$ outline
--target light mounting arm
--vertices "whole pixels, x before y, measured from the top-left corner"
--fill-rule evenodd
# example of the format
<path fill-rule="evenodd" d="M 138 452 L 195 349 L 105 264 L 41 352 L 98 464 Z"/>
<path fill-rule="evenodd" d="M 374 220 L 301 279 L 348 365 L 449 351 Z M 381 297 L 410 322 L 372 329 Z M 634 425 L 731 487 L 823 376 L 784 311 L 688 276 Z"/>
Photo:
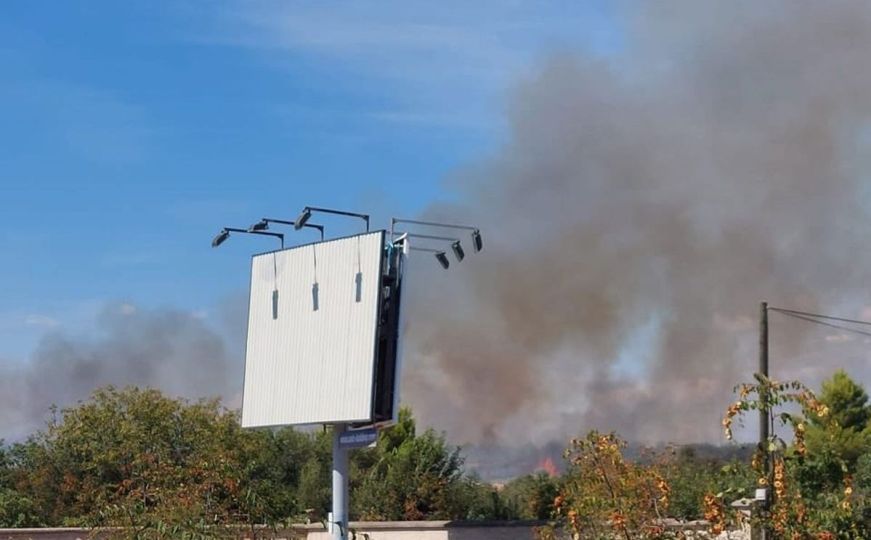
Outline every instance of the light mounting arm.
<path fill-rule="evenodd" d="M 252 231 L 247 229 L 228 227 L 224 227 L 213 239 L 211 243 L 212 247 L 218 247 L 227 240 L 232 233 L 250 234 L 254 235 L 271 236 L 279 239 L 282 250 L 284 247 L 284 235 L 280 233 L 261 231 Z"/>
<path fill-rule="evenodd" d="M 439 236 L 435 235 L 420 234 L 405 232 L 397 233 L 401 235 L 400 238 L 415 238 L 439 241 L 450 242 L 452 250 L 458 262 L 462 261 L 466 255 L 459 239 L 454 237 Z"/>
<path fill-rule="evenodd" d="M 424 226 L 431 227 L 465 230 L 471 231 L 472 243 L 474 251 L 479 253 L 483 248 L 483 244 L 479 228 L 474 226 L 466 225 L 445 223 L 429 221 L 397 218 L 391 218 L 391 239 L 395 234 L 395 227 L 397 223 L 401 223 Z"/>
<path fill-rule="evenodd" d="M 436 259 L 439 263 L 444 269 L 448 269 L 450 265 L 450 262 L 446 255 L 445 251 L 436 249 L 416 247 L 408 247 L 412 251 L 417 251 L 424 252 L 433 253 Z"/>
<path fill-rule="evenodd" d="M 310 218 L 312 213 L 315 212 L 325 213 L 359 218 L 364 220 L 366 225 L 366 232 L 369 232 L 370 228 L 369 215 L 367 214 L 357 213 L 339 210 L 317 207 L 306 206 L 295 221 L 294 228 L 298 230 L 304 226 Z"/>
<path fill-rule="evenodd" d="M 264 231 L 268 229 L 270 223 L 271 223 L 293 226 L 296 230 L 296 222 L 271 218 L 262 218 L 260 221 L 250 226 L 248 230 L 250 232 Z M 319 231 L 321 240 L 324 241 L 324 226 L 318 224 L 304 223 L 303 227 L 316 229 Z"/>

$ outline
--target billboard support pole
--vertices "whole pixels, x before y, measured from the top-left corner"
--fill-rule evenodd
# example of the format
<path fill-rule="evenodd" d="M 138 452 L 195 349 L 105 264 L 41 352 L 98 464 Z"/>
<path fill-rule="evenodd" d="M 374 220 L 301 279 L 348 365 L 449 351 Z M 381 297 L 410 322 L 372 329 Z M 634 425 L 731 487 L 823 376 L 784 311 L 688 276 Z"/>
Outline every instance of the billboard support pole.
<path fill-rule="evenodd" d="M 333 431 L 332 458 L 333 462 L 332 477 L 332 516 L 330 522 L 333 540 L 347 540 L 349 523 L 348 517 L 349 487 L 349 451 L 341 447 L 340 437 L 346 430 L 346 424 L 334 424 Z"/>

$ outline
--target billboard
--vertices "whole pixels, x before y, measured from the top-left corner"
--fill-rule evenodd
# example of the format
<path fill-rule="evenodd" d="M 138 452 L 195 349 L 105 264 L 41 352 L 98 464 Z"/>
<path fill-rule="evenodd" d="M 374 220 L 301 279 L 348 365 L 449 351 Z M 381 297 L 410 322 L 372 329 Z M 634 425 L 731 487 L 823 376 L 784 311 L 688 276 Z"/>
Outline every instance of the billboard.
<path fill-rule="evenodd" d="M 398 331 L 399 268 L 390 261 L 400 261 L 402 256 L 384 244 L 384 230 L 256 255 L 252 260 L 242 413 L 242 427 L 344 423 L 368 423 L 389 418 L 394 414 Z"/>

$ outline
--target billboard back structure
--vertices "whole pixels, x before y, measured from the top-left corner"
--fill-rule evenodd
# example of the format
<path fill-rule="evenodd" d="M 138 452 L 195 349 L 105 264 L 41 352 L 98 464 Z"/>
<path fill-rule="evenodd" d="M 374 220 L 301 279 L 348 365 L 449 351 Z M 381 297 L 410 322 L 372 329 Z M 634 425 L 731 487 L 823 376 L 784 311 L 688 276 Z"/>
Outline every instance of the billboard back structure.
<path fill-rule="evenodd" d="M 242 427 L 256 427 L 311 424 L 369 423 L 391 419 L 395 413 L 399 319 L 400 253 L 385 245 L 384 230 L 256 255 L 252 259 L 242 416 Z"/>

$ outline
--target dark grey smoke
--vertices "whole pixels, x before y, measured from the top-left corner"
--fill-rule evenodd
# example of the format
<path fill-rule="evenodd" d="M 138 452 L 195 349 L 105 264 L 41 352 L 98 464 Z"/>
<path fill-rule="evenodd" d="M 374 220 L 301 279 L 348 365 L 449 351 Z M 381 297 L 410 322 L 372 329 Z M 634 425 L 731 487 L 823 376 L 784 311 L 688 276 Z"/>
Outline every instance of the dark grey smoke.
<path fill-rule="evenodd" d="M 871 41 L 871 4 L 860 2 L 686 2 L 652 3 L 625 11 L 625 48 L 604 60 L 571 54 L 552 58 L 518 90 L 510 108 L 511 135 L 497 156 L 457 175 L 453 180 L 467 206 L 432 208 L 428 217 L 475 221 L 485 230 L 486 251 L 447 272 L 435 271 L 429 261 L 418 262 L 404 395 L 426 422 L 442 427 L 457 441 L 525 443 L 566 437 L 590 428 L 615 429 L 631 439 L 645 441 L 721 441 L 719 418 L 735 383 L 749 379 L 754 364 L 758 302 L 858 316 L 869 301 L 869 222 L 867 198 L 871 109 L 871 70 L 866 68 Z M 854 342 L 850 352 L 824 340 L 830 335 L 780 318 L 773 333 L 775 374 L 783 378 L 799 375 L 811 384 L 848 361 L 867 376 L 867 344 Z"/>
<path fill-rule="evenodd" d="M 52 404 L 67 406 L 86 398 L 97 387 L 109 384 L 120 386 L 133 385 L 156 387 L 171 395 L 191 398 L 222 397 L 228 405 L 237 405 L 242 373 L 241 354 L 229 354 L 226 341 L 199 318 L 189 313 L 170 309 L 143 310 L 127 304 L 108 305 L 98 318 L 96 332 L 92 337 L 73 336 L 61 331 L 52 332 L 42 339 L 27 365 L 0 371 L 0 438 L 20 438 L 41 427 Z"/>

